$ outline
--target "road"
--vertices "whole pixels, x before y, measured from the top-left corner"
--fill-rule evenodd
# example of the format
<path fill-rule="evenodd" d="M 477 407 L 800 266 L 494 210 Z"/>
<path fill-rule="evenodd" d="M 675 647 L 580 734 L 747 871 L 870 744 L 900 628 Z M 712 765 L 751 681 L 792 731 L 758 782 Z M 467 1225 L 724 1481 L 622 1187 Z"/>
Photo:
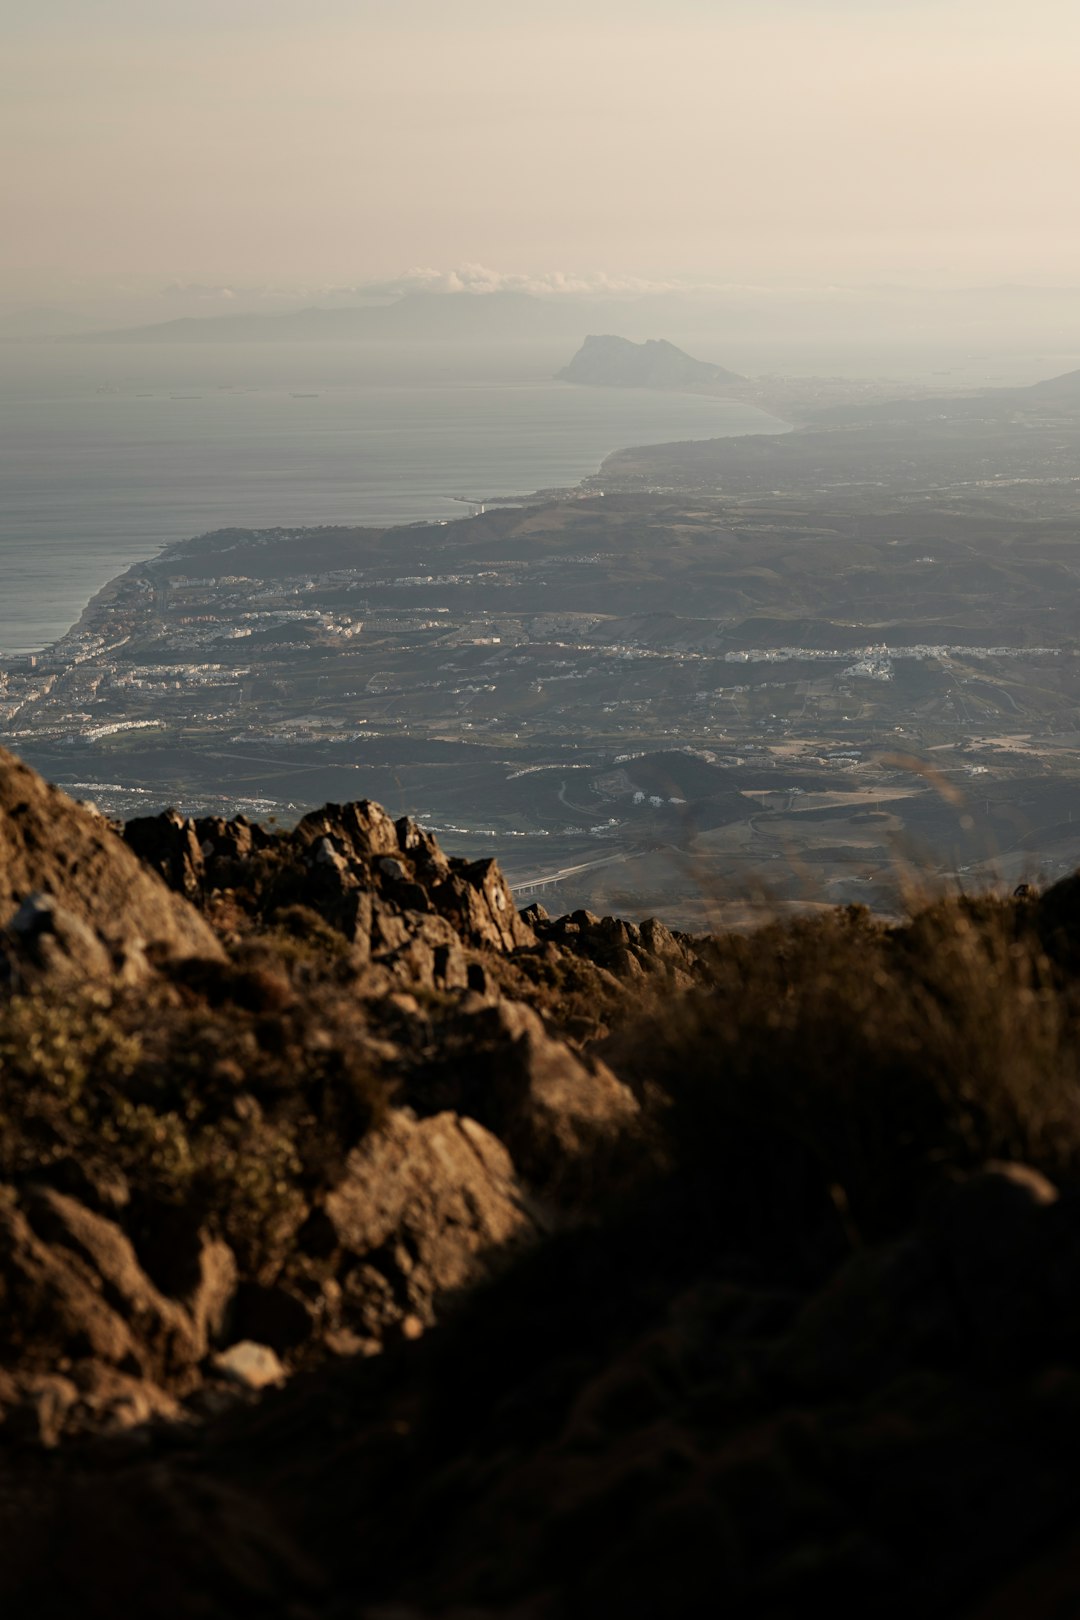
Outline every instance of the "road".
<path fill-rule="evenodd" d="M 551 872 L 516 879 L 507 877 L 516 896 L 537 889 L 550 887 L 564 880 L 582 873 L 614 864 L 620 864 L 632 858 L 630 852 L 626 852 L 557 869 Z"/>

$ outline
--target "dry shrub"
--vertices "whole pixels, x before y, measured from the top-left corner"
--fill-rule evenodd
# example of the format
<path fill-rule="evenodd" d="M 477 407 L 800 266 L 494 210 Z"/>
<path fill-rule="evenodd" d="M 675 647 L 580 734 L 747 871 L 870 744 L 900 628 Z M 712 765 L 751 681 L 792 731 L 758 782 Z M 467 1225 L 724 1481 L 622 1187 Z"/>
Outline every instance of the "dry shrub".
<path fill-rule="evenodd" d="M 135 1228 L 151 1230 L 163 1217 L 217 1230 L 232 1244 L 245 1271 L 271 1276 L 286 1260 L 293 1237 L 317 1193 L 340 1177 L 350 1149 L 376 1124 L 385 1105 L 385 1089 L 366 1058 L 366 1027 L 355 1002 L 328 989 L 295 999 L 282 978 L 212 965 L 190 969 L 191 984 L 158 985 L 148 991 L 40 992 L 0 1002 L 0 1183 L 60 1182 L 91 1202 L 101 1202 Z M 213 995 L 197 980 L 200 972 L 213 975 Z"/>
<path fill-rule="evenodd" d="M 1061 1180 L 1080 1172 L 1080 1006 L 1075 985 L 1048 958 L 1021 908 L 995 902 L 950 901 L 931 907 L 900 928 L 886 928 L 858 908 L 714 941 L 711 987 L 688 997 L 636 1034 L 634 1067 L 675 1103 L 670 1115 L 685 1178 L 733 1239 L 796 1251 L 817 1245 L 823 1232 L 847 1242 L 885 1235 L 911 1216 L 924 1192 L 941 1177 L 998 1158 L 1025 1160 Z"/>

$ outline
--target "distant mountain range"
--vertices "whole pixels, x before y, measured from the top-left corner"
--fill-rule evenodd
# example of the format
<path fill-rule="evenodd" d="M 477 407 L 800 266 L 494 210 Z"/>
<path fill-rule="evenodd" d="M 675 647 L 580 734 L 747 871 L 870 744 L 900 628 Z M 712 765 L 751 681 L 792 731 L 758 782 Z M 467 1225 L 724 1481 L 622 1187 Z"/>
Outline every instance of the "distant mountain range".
<path fill-rule="evenodd" d="M 773 343 L 784 328 L 783 312 L 763 306 L 754 311 L 750 297 L 713 310 L 675 294 L 653 293 L 631 298 L 570 296 L 544 297 L 515 289 L 482 294 L 415 291 L 385 303 L 310 307 L 284 312 L 192 316 L 102 331 L 67 331 L 67 340 L 87 344 L 172 344 L 424 342 L 496 343 L 537 340 L 579 342 L 581 332 L 606 324 L 637 335 L 666 328 L 694 344 L 711 319 L 718 322 L 714 341 L 722 344 L 731 323 L 742 333 L 766 320 Z M 856 416 L 867 421 L 940 415 L 943 395 L 935 390 L 928 398 L 920 386 L 879 380 L 846 383 L 839 377 L 767 378 L 754 383 L 726 368 L 699 360 L 666 339 L 640 340 L 609 334 L 589 336 L 558 377 L 575 383 L 679 391 L 729 391 L 789 420 L 835 426 Z M 948 414 L 976 416 L 1012 408 L 1075 411 L 1080 405 L 1080 370 L 1021 388 L 972 388 L 949 400 Z"/>
<path fill-rule="evenodd" d="M 639 387 L 667 390 L 710 388 L 744 383 L 746 379 L 719 366 L 697 360 L 665 339 L 648 339 L 640 344 L 616 335 L 589 335 L 568 366 L 557 373 L 558 379 L 580 384 L 615 387 Z"/>
<path fill-rule="evenodd" d="M 1074 370 L 1037 383 L 1019 392 L 1049 401 L 1080 401 L 1080 370 Z"/>
<path fill-rule="evenodd" d="M 740 368 L 779 374 L 796 363 L 802 375 L 887 378 L 898 355 L 915 353 L 962 388 L 1016 377 L 1015 354 L 1047 354 L 1068 365 L 1080 350 L 1080 303 L 1076 289 L 977 287 L 941 289 L 888 286 L 779 286 L 733 283 L 708 288 L 661 286 L 618 292 L 601 289 L 553 292 L 507 287 L 485 292 L 375 286 L 304 291 L 250 286 L 158 286 L 145 279 L 136 287 L 112 285 L 99 296 L 64 286 L 57 289 L 27 287 L 24 299 L 0 291 L 0 337 L 110 343 L 167 343 L 412 340 L 554 339 L 580 343 L 584 333 L 618 333 L 638 341 L 661 333 L 693 354 L 731 354 Z"/>
<path fill-rule="evenodd" d="M 547 299 L 516 291 L 499 291 L 486 294 L 417 292 L 407 294 L 392 303 L 337 307 L 312 307 L 275 314 L 221 314 L 208 317 L 186 317 L 159 323 L 74 335 L 79 341 L 94 343 L 168 343 L 403 340 L 577 337 L 599 314 L 612 319 L 613 306 L 583 299 Z M 633 301 L 620 308 L 622 313 L 633 312 Z"/>

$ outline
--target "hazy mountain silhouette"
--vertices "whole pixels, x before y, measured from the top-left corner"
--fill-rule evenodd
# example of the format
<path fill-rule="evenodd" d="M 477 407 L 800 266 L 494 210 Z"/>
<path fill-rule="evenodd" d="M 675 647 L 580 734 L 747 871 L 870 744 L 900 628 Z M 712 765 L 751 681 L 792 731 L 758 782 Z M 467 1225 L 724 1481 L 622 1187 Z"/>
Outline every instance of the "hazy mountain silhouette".
<path fill-rule="evenodd" d="M 719 366 L 697 360 L 665 339 L 650 339 L 638 344 L 621 336 L 607 335 L 589 335 L 568 365 L 557 373 L 558 379 L 581 384 L 662 389 L 696 388 L 744 382 L 744 378 Z"/>
<path fill-rule="evenodd" d="M 575 336 L 596 318 L 596 305 L 588 301 L 572 299 L 545 299 L 517 291 L 498 291 L 484 294 L 415 292 L 407 294 L 391 304 L 331 308 L 311 307 L 278 314 L 227 314 L 201 318 L 191 317 L 76 336 L 83 341 L 101 343 L 283 341 L 346 341 L 392 339 L 459 339 L 501 337 Z"/>

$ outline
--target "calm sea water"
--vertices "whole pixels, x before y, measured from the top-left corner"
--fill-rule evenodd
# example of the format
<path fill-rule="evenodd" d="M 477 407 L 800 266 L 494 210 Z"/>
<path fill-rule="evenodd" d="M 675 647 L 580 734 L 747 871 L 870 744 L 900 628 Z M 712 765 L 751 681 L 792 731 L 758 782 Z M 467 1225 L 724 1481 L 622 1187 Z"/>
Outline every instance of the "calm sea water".
<path fill-rule="evenodd" d="M 470 349 L 324 345 L 123 347 L 54 344 L 7 347 L 0 355 L 0 655 L 39 649 L 69 628 L 95 591 L 127 566 L 155 555 L 163 544 L 223 526 L 381 524 L 463 516 L 450 495 L 506 495 L 571 484 L 596 471 L 605 454 L 628 445 L 783 430 L 784 425 L 750 407 L 686 396 L 575 387 L 550 380 L 568 356 L 562 347 Z"/>

